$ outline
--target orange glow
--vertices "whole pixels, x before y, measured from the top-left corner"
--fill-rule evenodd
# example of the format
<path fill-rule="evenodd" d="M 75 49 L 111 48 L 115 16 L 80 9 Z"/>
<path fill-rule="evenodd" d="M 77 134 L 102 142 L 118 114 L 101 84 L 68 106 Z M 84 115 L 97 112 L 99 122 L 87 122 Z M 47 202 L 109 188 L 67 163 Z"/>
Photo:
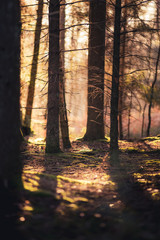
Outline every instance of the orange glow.
<path fill-rule="evenodd" d="M 25 217 L 21 217 L 18 219 L 22 222 L 26 221 L 25 220 Z"/>

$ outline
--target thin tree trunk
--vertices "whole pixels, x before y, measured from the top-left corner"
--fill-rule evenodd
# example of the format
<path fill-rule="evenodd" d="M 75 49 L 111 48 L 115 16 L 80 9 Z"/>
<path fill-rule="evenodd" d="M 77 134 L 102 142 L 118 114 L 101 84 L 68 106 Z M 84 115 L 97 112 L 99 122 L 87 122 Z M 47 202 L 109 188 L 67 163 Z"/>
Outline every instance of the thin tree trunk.
<path fill-rule="evenodd" d="M 123 34 L 121 38 L 121 43 L 122 45 L 120 49 L 121 54 L 120 69 L 120 76 L 121 74 L 119 85 L 119 137 L 121 141 L 123 138 L 123 117 L 124 99 L 124 83 L 125 65 L 125 58 L 126 40 L 126 33 L 127 15 L 127 7 L 125 7 L 124 10 L 124 15 L 122 20 L 123 20 L 122 28 L 123 30 Z M 127 0 L 124 0 L 124 4 L 126 5 L 127 4 Z"/>
<path fill-rule="evenodd" d="M 46 152 L 49 153 L 53 153 L 58 152 L 60 151 L 59 142 L 59 66 L 60 62 L 59 61 L 60 57 L 59 42 L 59 19 L 60 5 L 59 0 L 50 0 L 49 5 L 49 64 L 48 73 L 49 77 L 48 88 L 48 105 L 47 126 L 46 147 Z"/>
<path fill-rule="evenodd" d="M 119 119 L 118 118 L 119 122 L 118 120 L 119 125 L 119 139 L 122 140 L 123 140 L 123 92 L 122 87 L 123 89 L 122 85 L 122 83 L 120 88 L 119 95 L 119 117 L 118 115 Z"/>
<path fill-rule="evenodd" d="M 69 96 L 70 94 L 69 101 L 69 106 L 72 106 L 73 98 L 74 87 L 74 83 L 73 78 L 74 80 L 74 74 L 72 70 L 73 68 L 74 70 L 74 63 L 73 56 L 74 52 L 71 52 L 69 59 L 71 72 L 70 73 L 70 80 L 71 78 L 70 85 L 70 92 Z M 73 49 L 76 49 L 75 36 L 75 31 L 73 27 L 71 30 L 71 45 Z M 73 19 L 72 17 L 71 26 L 74 25 L 74 17 Z"/>
<path fill-rule="evenodd" d="M 142 123 L 141 134 L 142 139 L 144 135 L 144 130 L 145 116 L 145 110 L 147 105 L 146 102 L 143 108 L 142 119 Z"/>
<path fill-rule="evenodd" d="M 132 102 L 132 93 L 131 91 L 130 106 L 129 104 L 128 115 L 128 135 L 127 133 L 128 137 L 127 135 L 128 139 L 130 139 L 130 130 L 131 116 Z"/>
<path fill-rule="evenodd" d="M 115 11 L 114 30 L 114 44 L 113 61 L 112 80 L 111 99 L 111 107 L 110 120 L 111 124 L 110 131 L 110 155 L 111 159 L 110 159 L 112 164 L 118 162 L 118 149 L 119 151 L 118 144 L 118 109 L 119 89 L 119 77 L 120 53 L 120 31 L 121 11 L 121 0 L 116 0 Z"/>
<path fill-rule="evenodd" d="M 25 116 L 24 123 L 25 131 L 27 135 L 30 134 L 31 128 L 31 123 L 32 111 L 34 96 L 35 89 L 35 85 L 37 73 L 38 63 L 38 59 L 40 43 L 40 38 L 42 22 L 43 8 L 43 0 L 39 0 L 38 4 L 37 17 L 37 21 L 35 30 L 34 49 L 32 63 L 31 72 L 30 81 L 28 89 L 28 93 L 27 100 Z"/>
<path fill-rule="evenodd" d="M 84 137 L 85 140 L 89 140 L 102 139 L 105 137 L 104 130 L 104 72 L 104 68 L 105 46 L 105 33 L 106 11 L 106 1 L 102 0 L 90 0 L 89 19 L 90 26 L 89 31 L 89 44 L 88 67 L 88 109 L 87 128 L 86 133 Z"/>
<path fill-rule="evenodd" d="M 60 35 L 60 49 L 61 53 L 60 70 L 61 70 L 60 75 L 60 97 L 59 99 L 60 103 L 60 121 L 62 137 L 63 145 L 64 148 L 70 148 L 71 146 L 71 144 L 69 138 L 69 133 L 68 122 L 66 105 L 65 92 L 65 73 L 64 75 L 65 67 L 65 58 L 64 54 L 65 46 L 65 33 L 64 29 L 63 31 L 61 30 Z M 60 13 L 60 29 L 62 29 L 66 28 L 65 27 L 65 6 L 61 6 Z M 62 0 L 61 4 L 65 4 L 65 0 Z"/>

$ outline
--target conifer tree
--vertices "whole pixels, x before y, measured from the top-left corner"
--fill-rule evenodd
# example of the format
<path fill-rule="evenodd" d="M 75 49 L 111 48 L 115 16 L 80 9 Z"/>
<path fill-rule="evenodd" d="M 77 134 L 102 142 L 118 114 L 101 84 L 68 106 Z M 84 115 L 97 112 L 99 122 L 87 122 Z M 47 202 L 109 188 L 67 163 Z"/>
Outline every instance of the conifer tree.
<path fill-rule="evenodd" d="M 91 0 L 89 3 L 89 25 L 90 23 L 89 30 L 89 41 L 88 64 L 88 107 L 87 128 L 86 133 L 84 137 L 85 140 L 89 140 L 102 139 L 105 137 L 104 128 L 104 68 L 105 46 L 105 34 L 106 12 L 106 0 Z"/>
<path fill-rule="evenodd" d="M 71 146 L 70 140 L 69 138 L 69 134 L 68 119 L 66 106 L 65 89 L 65 57 L 64 53 L 65 49 L 65 29 L 64 31 L 65 25 L 65 0 L 62 0 L 61 3 L 62 5 L 60 9 L 60 49 L 60 76 L 59 74 L 60 80 L 60 87 L 59 92 L 60 90 L 59 97 L 59 104 L 60 110 L 59 108 L 60 114 L 60 122 L 62 138 L 63 146 L 65 148 L 70 148 Z"/>
<path fill-rule="evenodd" d="M 60 151 L 59 140 L 59 77 L 60 61 L 59 30 L 59 25 L 60 5 L 59 0 L 50 0 L 49 5 L 49 60 L 48 75 L 49 79 L 48 86 L 48 104 L 47 125 L 46 147 L 46 153 L 54 153 Z"/>
<path fill-rule="evenodd" d="M 110 151 L 111 161 L 113 164 L 117 162 L 118 160 L 118 107 L 119 87 L 119 75 L 120 55 L 120 31 L 121 11 L 121 0 L 116 0 L 115 9 L 114 31 L 114 42 L 113 55 L 112 80 L 111 99 L 111 107 L 110 120 L 111 124 L 110 131 Z"/>
<path fill-rule="evenodd" d="M 22 173 L 22 164 L 21 160 L 19 156 L 20 148 L 20 106 L 19 102 L 20 94 L 20 27 L 21 29 L 20 20 L 20 5 L 19 1 L 15 1 L 9 0 L 1 0 L 0 17 L 0 30 L 1 34 L 0 43 L 0 84 L 1 82 L 0 91 L 0 131 L 1 135 L 0 142 L 0 190 L 1 196 L 0 198 L 1 208 L 0 212 L 1 220 L 0 224 L 3 231 L 3 224 L 8 223 L 15 217 L 16 205 L 20 195 L 22 186 L 21 171 Z M 13 226 L 7 225 L 7 228 L 12 235 L 11 230 Z M 8 233 L 9 232 L 5 231 L 5 238 L 8 239 Z"/>
<path fill-rule="evenodd" d="M 37 15 L 37 19 L 35 31 L 34 46 L 33 56 L 32 63 L 30 79 L 30 83 L 29 83 L 27 100 L 26 109 L 25 115 L 24 124 L 25 131 L 27 135 L 30 134 L 31 130 L 31 121 L 33 104 L 35 89 L 35 85 L 36 81 L 38 64 L 38 60 L 40 44 L 40 39 L 42 23 L 43 9 L 43 0 L 39 0 L 38 5 Z"/>

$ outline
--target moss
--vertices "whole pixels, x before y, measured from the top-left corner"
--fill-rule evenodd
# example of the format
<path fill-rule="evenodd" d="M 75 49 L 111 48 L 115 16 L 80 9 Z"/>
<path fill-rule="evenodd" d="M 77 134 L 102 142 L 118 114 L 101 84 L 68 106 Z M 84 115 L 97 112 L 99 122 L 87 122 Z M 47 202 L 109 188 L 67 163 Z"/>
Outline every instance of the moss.
<path fill-rule="evenodd" d="M 51 178 L 52 179 L 57 180 L 57 176 L 52 174 L 41 173 L 37 173 L 37 175 Z"/>
<path fill-rule="evenodd" d="M 120 148 L 121 153 L 122 152 L 133 153 L 143 153 L 146 151 L 144 149 L 140 149 L 132 147 L 128 147 L 124 148 Z"/>
<path fill-rule="evenodd" d="M 142 138 L 141 141 L 151 141 L 160 140 L 160 136 L 159 135 L 157 136 L 150 137 Z"/>
<path fill-rule="evenodd" d="M 41 189 L 37 189 L 39 190 L 33 191 L 26 190 L 24 191 L 30 195 L 30 196 L 37 197 L 54 197 L 53 193 L 49 191 Z"/>
<path fill-rule="evenodd" d="M 77 154 L 88 155 L 88 156 L 93 155 L 96 153 L 91 149 L 83 150 L 83 149 L 79 151 L 78 150 Z"/>
<path fill-rule="evenodd" d="M 110 137 L 106 137 L 103 139 L 99 139 L 95 141 L 97 142 L 105 142 L 109 143 L 110 141 Z"/>
<path fill-rule="evenodd" d="M 150 159 L 145 162 L 147 164 L 145 165 L 152 164 L 158 164 L 156 163 L 160 164 L 160 159 Z"/>
<path fill-rule="evenodd" d="M 47 177 L 54 180 L 58 181 L 59 184 L 61 180 L 64 181 L 71 183 L 81 184 L 84 185 L 84 184 L 95 185 L 98 183 L 99 183 L 100 180 L 99 179 L 91 180 L 93 181 L 88 180 L 76 179 L 67 177 L 60 175 L 56 176 L 52 174 L 49 174 L 41 173 L 38 175 L 42 176 Z M 114 185 L 114 183 L 110 180 L 108 179 L 108 175 L 105 175 L 105 179 L 103 179 L 103 185 L 109 184 Z M 61 187 L 63 187 L 63 184 L 61 184 Z"/>

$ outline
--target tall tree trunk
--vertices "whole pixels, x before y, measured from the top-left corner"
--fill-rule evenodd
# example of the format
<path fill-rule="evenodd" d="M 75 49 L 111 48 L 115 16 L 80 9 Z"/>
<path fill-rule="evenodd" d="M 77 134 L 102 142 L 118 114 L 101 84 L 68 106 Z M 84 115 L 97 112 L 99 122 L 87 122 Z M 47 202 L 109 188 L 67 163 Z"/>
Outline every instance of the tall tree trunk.
<path fill-rule="evenodd" d="M 65 58 L 64 54 L 65 46 L 65 29 L 64 31 L 65 25 L 65 6 L 61 6 L 60 13 L 60 30 L 61 28 L 60 37 L 60 50 L 61 54 L 60 59 L 60 74 L 59 78 L 60 84 L 59 96 L 60 106 L 59 104 L 60 110 L 60 121 L 62 137 L 63 145 L 64 148 L 70 148 L 71 146 L 71 144 L 69 138 L 69 133 L 68 122 L 66 106 L 65 91 L 65 72 L 64 74 L 65 68 Z M 65 4 L 65 0 L 61 0 L 61 4 Z"/>
<path fill-rule="evenodd" d="M 37 73 L 38 63 L 38 59 L 40 43 L 40 38 L 42 22 L 43 8 L 43 0 L 39 0 L 38 4 L 37 17 L 37 21 L 35 31 L 34 47 L 32 63 L 30 79 L 30 83 L 29 83 L 27 100 L 25 116 L 24 122 L 25 132 L 28 134 L 30 134 L 31 128 L 31 120 L 33 104 L 35 88 L 36 77 Z"/>
<path fill-rule="evenodd" d="M 14 227 L 9 225 L 8 225 L 11 219 L 14 218 L 15 210 L 16 205 L 15 204 L 19 197 L 20 190 L 22 186 L 21 171 L 22 173 L 22 163 L 19 156 L 20 146 L 20 106 L 19 102 L 20 94 L 20 27 L 20 5 L 19 1 L 15 1 L 9 0 L 2 0 L 0 10 L 0 30 L 1 34 L 0 45 L 0 110 L 0 131 L 1 135 L 0 142 L 0 195 L 1 193 L 0 202 L 1 207 L 0 214 L 0 220 L 1 230 L 5 230 L 3 228 L 5 223 L 7 224 L 7 228 L 4 235 L 7 240 L 9 236 L 7 235 L 10 233 L 14 237 L 10 227 Z M 1 232 L 2 236 L 4 234 Z"/>
<path fill-rule="evenodd" d="M 89 140 L 102 139 L 105 137 L 104 130 L 104 72 L 104 68 L 105 46 L 105 33 L 106 11 L 106 0 L 90 0 L 89 19 L 90 26 L 89 29 L 89 38 L 88 73 L 88 109 L 87 128 L 86 133 L 83 139 Z"/>
<path fill-rule="evenodd" d="M 122 29 L 123 33 L 121 37 L 121 46 L 120 51 L 121 55 L 120 68 L 120 76 L 121 74 L 119 85 L 119 137 L 122 141 L 123 137 L 123 117 L 124 99 L 124 82 L 125 64 L 125 58 L 126 40 L 126 33 L 127 15 L 127 7 L 125 7 L 124 10 L 122 21 Z M 127 0 L 124 0 L 124 4 L 126 5 L 127 4 Z"/>
<path fill-rule="evenodd" d="M 113 61 L 112 80 L 111 99 L 111 109 L 110 120 L 111 124 L 110 131 L 110 155 L 111 159 L 110 159 L 112 164 L 118 162 L 118 115 L 118 109 L 119 89 L 119 77 L 120 53 L 120 31 L 121 11 L 121 0 L 116 0 L 115 11 L 114 30 L 114 44 Z"/>
<path fill-rule="evenodd" d="M 160 46 L 159 44 L 159 48 L 157 57 L 156 66 L 154 79 L 152 83 L 151 88 L 150 98 L 148 112 L 148 120 L 147 135 L 146 133 L 147 137 L 150 136 L 151 120 L 151 111 L 153 103 L 154 91 L 154 87 L 156 83 L 157 80 L 158 68 L 160 57 Z"/>
<path fill-rule="evenodd" d="M 151 120 L 151 111 L 153 103 L 154 92 L 154 88 L 157 81 L 158 69 L 160 57 L 160 36 L 158 32 L 159 41 L 159 45 L 157 57 L 155 69 L 155 73 L 153 82 L 152 83 L 151 87 L 150 91 L 151 90 L 149 102 L 148 113 L 148 121 L 147 134 L 146 132 L 147 137 L 150 136 Z M 159 28 L 159 6 L 160 8 L 159 0 L 157 0 L 157 32 Z"/>
<path fill-rule="evenodd" d="M 49 77 L 48 88 L 48 105 L 47 126 L 46 147 L 46 152 L 49 153 L 53 153 L 58 152 L 60 151 L 59 142 L 59 72 L 60 62 L 59 35 L 59 19 L 60 5 L 59 0 L 50 0 L 49 5 L 49 64 L 48 73 Z"/>

